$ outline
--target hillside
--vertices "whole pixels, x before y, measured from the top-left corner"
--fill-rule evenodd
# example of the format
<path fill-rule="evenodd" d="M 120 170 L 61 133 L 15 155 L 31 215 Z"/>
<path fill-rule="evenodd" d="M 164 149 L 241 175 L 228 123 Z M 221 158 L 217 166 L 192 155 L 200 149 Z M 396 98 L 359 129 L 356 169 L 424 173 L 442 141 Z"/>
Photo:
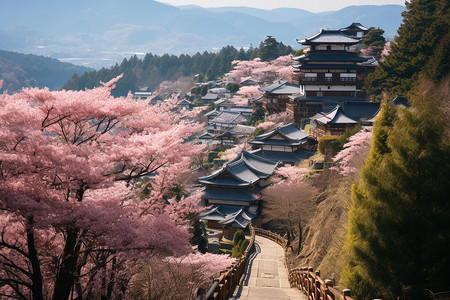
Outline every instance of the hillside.
<path fill-rule="evenodd" d="M 16 91 L 23 87 L 48 87 L 51 89 L 61 88 L 74 73 L 81 74 L 92 70 L 92 69 L 67 63 L 64 63 L 52 58 L 28 54 L 24 54 L 8 51 L 0 50 L 0 79 L 4 79 L 3 90 L 10 92 Z"/>
<path fill-rule="evenodd" d="M 401 21 L 401 16 L 404 6 L 396 5 L 366 6 L 350 6 L 335 12 L 313 13 L 298 9 L 285 8 L 272 10 L 265 10 L 242 7 L 207 9 L 194 6 L 176 7 L 153 1 L 90 1 L 64 2 L 49 0 L 29 3 L 25 6 L 14 0 L 5 0 L 2 6 L 8 8 L 0 11 L 0 49 L 49 56 L 68 62 L 73 62 L 98 68 L 109 66 L 135 54 L 142 56 L 150 52 L 160 55 L 165 53 L 176 54 L 191 54 L 201 51 L 217 51 L 228 44 L 237 47 L 257 46 L 266 35 L 271 35 L 288 45 L 298 47 L 296 40 L 315 33 L 322 28 L 338 28 L 347 26 L 353 22 L 360 22 L 366 26 L 382 27 L 388 37 L 393 37 Z"/>

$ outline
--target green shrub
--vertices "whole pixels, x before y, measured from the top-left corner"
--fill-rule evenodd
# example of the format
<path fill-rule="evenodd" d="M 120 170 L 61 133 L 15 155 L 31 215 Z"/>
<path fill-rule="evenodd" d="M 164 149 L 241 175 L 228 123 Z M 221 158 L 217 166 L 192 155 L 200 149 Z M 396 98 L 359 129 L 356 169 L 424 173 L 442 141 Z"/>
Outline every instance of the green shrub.
<path fill-rule="evenodd" d="M 245 235 L 243 231 L 241 230 L 237 230 L 239 231 L 236 231 L 233 237 L 233 245 L 235 246 L 241 241 L 245 240 Z"/>
<path fill-rule="evenodd" d="M 216 151 L 211 151 L 209 152 L 208 153 L 208 158 L 207 160 L 209 163 L 214 162 L 212 161 L 216 158 L 218 158 L 218 152 Z"/>
<path fill-rule="evenodd" d="M 324 136 L 319 139 L 318 146 L 318 148 L 319 152 L 325 155 L 333 156 L 338 152 L 341 150 L 342 146 L 339 140 L 339 136 Z"/>

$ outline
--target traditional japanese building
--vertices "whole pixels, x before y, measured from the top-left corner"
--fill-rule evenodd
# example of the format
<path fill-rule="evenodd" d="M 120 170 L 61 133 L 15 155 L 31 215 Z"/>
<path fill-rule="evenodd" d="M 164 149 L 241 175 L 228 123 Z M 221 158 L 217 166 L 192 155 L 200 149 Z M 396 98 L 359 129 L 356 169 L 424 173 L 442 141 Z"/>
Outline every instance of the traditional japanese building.
<path fill-rule="evenodd" d="M 268 179 L 280 162 L 276 162 L 262 158 L 244 150 L 237 158 L 227 163 L 219 170 L 208 176 L 197 178 L 197 182 L 205 186 L 204 193 L 202 197 L 206 206 L 213 205 L 210 209 L 202 213 L 201 219 L 207 222 L 207 227 L 220 228 L 224 226 L 230 226 L 240 228 L 245 228 L 250 220 L 258 214 L 259 200 L 257 194 L 261 188 L 269 183 Z"/>
<path fill-rule="evenodd" d="M 357 55 L 356 53 L 349 51 L 350 47 L 359 43 L 362 39 L 344 34 L 341 30 L 321 30 L 320 32 L 312 36 L 302 40 L 297 40 L 298 43 L 310 47 L 306 53 L 300 56 L 293 58 L 294 78 L 300 86 L 300 93 L 290 97 L 291 101 L 287 104 L 286 109 L 293 117 L 294 121 L 297 126 L 301 126 L 301 119 L 306 120 L 318 113 L 324 111 L 324 106 L 331 102 L 336 106 L 336 102 L 347 101 L 364 101 L 364 99 L 359 97 L 359 91 L 363 84 L 363 75 L 369 67 L 362 64 L 369 59 Z"/>
<path fill-rule="evenodd" d="M 286 111 L 286 104 L 290 101 L 289 97 L 293 95 L 298 94 L 300 90 L 298 85 L 293 84 L 283 80 L 279 80 L 274 83 L 258 89 L 265 94 L 263 94 L 262 102 L 262 106 L 269 114 L 278 113 Z"/>
<path fill-rule="evenodd" d="M 204 105 L 208 105 L 212 102 L 214 102 L 220 99 L 220 96 L 216 94 L 212 93 L 207 93 L 207 94 L 201 97 L 202 104 Z"/>
<path fill-rule="evenodd" d="M 276 161 L 280 161 L 288 165 L 294 165 L 307 158 L 313 154 L 313 150 L 315 146 L 314 142 L 310 140 L 308 134 L 300 130 L 292 123 L 285 125 L 277 128 L 265 134 L 260 135 L 247 142 L 257 150 L 252 152 L 253 154 L 266 159 Z"/>
<path fill-rule="evenodd" d="M 360 23 L 352 23 L 352 24 L 344 28 L 341 28 L 340 31 L 346 35 L 358 38 L 362 38 L 366 35 L 365 34 L 370 30 L 364 26 Z"/>
<path fill-rule="evenodd" d="M 230 111 L 226 110 L 222 110 L 216 117 L 209 121 L 209 125 L 212 126 L 215 134 L 220 134 L 225 132 L 235 127 L 236 125 L 241 124 L 246 124 L 248 120 L 248 117 L 239 112 Z"/>

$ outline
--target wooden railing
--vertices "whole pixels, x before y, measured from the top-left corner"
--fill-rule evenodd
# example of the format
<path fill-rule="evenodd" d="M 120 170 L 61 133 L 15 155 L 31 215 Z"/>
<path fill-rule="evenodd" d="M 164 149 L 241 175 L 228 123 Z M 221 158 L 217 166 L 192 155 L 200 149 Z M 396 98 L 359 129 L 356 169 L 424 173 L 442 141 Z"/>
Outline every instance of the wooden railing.
<path fill-rule="evenodd" d="M 201 293 L 197 295 L 196 300 L 212 299 L 216 300 L 217 299 L 223 300 L 228 299 L 232 296 L 236 286 L 239 284 L 241 278 L 245 271 L 245 268 L 249 260 L 250 255 L 253 253 L 254 249 L 255 232 L 253 227 L 251 223 L 249 224 L 250 234 L 251 232 L 250 242 L 248 246 L 240 258 L 236 260 L 233 264 L 226 269 L 220 272 L 220 275 L 216 278 L 214 278 L 212 285 L 206 293 Z"/>
<path fill-rule="evenodd" d="M 289 269 L 289 276 L 288 276 L 291 287 L 295 287 L 305 293 L 310 300 L 353 300 L 351 296 L 351 291 L 345 288 L 342 292 L 333 286 L 334 284 L 332 280 L 322 280 L 320 277 L 320 271 L 313 272 L 313 268 L 309 267 L 310 268 L 301 268 Z M 281 235 L 259 228 L 254 228 L 254 230 L 257 235 L 265 237 L 273 241 L 282 246 L 285 252 L 285 266 L 288 268 L 286 261 L 287 242 Z"/>
<path fill-rule="evenodd" d="M 333 280 L 322 280 L 320 277 L 320 271 L 313 272 L 313 268 L 299 268 L 289 269 L 286 263 L 287 240 L 278 234 L 259 228 L 254 228 L 250 222 L 249 228 L 251 235 L 250 242 L 247 248 L 242 255 L 242 257 L 238 259 L 229 267 L 221 272 L 219 277 L 214 278 L 212 285 L 206 293 L 201 293 L 197 295 L 196 300 L 214 300 L 218 299 L 222 300 L 229 299 L 233 294 L 235 288 L 239 283 L 250 257 L 254 250 L 254 246 L 255 234 L 269 239 L 282 246 L 285 252 L 285 265 L 289 272 L 288 278 L 291 287 L 295 287 L 303 292 L 308 296 L 309 300 L 353 300 L 351 296 L 351 291 L 347 289 L 340 291 L 332 285 L 334 285 Z"/>

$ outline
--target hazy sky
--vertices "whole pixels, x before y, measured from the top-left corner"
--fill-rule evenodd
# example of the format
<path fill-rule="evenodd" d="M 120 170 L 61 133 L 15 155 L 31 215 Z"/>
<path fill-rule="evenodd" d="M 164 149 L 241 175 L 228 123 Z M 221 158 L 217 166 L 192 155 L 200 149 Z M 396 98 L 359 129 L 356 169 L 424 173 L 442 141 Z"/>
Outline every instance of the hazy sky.
<path fill-rule="evenodd" d="M 405 0 L 158 0 L 161 2 L 176 5 L 184 5 L 191 4 L 206 7 L 237 6 L 245 6 L 266 9 L 270 9 L 284 7 L 301 8 L 313 12 L 319 12 L 337 10 L 350 5 L 372 5 L 395 4 L 404 5 Z"/>

